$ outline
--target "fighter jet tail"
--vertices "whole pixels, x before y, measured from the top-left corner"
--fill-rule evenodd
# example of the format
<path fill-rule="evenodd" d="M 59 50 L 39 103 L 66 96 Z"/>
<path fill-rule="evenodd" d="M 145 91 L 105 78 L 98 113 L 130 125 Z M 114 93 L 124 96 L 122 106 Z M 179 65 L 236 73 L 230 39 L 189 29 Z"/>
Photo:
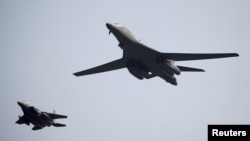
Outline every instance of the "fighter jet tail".
<path fill-rule="evenodd" d="M 57 123 L 55 123 L 51 124 L 55 127 L 65 127 L 66 125 L 65 124 Z"/>
<path fill-rule="evenodd" d="M 182 66 L 177 66 L 180 70 L 181 71 L 195 72 L 204 72 L 205 70 L 197 68 L 186 67 Z"/>
<path fill-rule="evenodd" d="M 42 127 L 36 126 L 35 126 L 31 129 L 34 130 L 38 130 L 42 129 Z"/>

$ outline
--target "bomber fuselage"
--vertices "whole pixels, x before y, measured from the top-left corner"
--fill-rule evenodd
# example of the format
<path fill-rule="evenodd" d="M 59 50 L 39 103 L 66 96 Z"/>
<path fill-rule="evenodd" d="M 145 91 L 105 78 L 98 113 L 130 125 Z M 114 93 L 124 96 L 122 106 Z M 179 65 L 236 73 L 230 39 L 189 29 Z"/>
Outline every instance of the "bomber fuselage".
<path fill-rule="evenodd" d="M 119 45 L 123 51 L 123 58 L 125 58 L 127 62 L 127 67 L 129 70 L 129 72 L 135 76 L 140 79 L 147 78 L 151 78 L 150 74 L 158 74 L 158 76 L 171 83 L 172 84 L 177 85 L 176 79 L 173 74 L 180 74 L 180 71 L 177 66 L 175 66 L 173 61 L 169 60 L 165 60 L 160 57 L 162 56 L 159 56 L 160 52 L 149 47 L 138 40 L 135 37 L 126 27 L 120 24 L 116 24 L 106 23 L 107 28 L 109 29 L 111 33 L 113 33 L 116 38 L 119 42 Z M 141 77 L 136 74 L 134 74 L 138 72 L 144 72 Z M 139 71 L 135 70 L 134 71 L 130 68 L 134 67 L 135 65 Z"/>

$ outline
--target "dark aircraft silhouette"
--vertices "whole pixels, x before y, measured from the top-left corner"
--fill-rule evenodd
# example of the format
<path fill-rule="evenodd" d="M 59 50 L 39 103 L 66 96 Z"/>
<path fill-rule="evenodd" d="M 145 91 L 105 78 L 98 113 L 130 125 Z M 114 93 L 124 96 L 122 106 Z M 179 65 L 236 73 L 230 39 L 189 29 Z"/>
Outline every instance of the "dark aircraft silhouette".
<path fill-rule="evenodd" d="M 145 78 L 148 79 L 158 76 L 168 82 L 174 85 L 178 85 L 174 74 L 178 75 L 182 72 L 186 71 L 189 72 L 193 71 L 194 72 L 202 72 L 205 70 L 201 69 L 188 67 L 180 66 L 175 65 L 174 61 L 196 60 L 207 59 L 220 58 L 229 57 L 233 57 L 240 56 L 236 53 L 227 53 L 205 54 L 183 53 L 163 53 L 153 49 L 142 43 L 134 37 L 130 31 L 124 26 L 118 23 L 112 24 L 107 22 L 106 25 L 109 30 L 109 34 L 112 33 L 116 38 L 119 42 L 119 46 L 123 51 L 123 56 L 122 58 L 93 68 L 78 72 L 74 73 L 75 76 L 79 76 L 92 74 L 110 71 L 127 67 L 128 70 L 132 75 L 141 80 Z"/>
<path fill-rule="evenodd" d="M 53 113 L 49 113 L 41 111 L 35 107 L 31 106 L 27 103 L 23 102 L 17 102 L 20 107 L 21 107 L 24 114 L 23 116 L 19 116 L 19 119 L 15 122 L 18 124 L 24 124 L 30 125 L 31 122 L 34 126 L 32 129 L 33 130 L 37 130 L 41 129 L 46 126 L 52 126 L 50 125 L 57 127 L 63 127 L 67 126 L 65 124 L 57 123 L 54 122 L 54 119 L 62 118 L 66 118 L 68 117 L 64 115 L 60 115 Z"/>

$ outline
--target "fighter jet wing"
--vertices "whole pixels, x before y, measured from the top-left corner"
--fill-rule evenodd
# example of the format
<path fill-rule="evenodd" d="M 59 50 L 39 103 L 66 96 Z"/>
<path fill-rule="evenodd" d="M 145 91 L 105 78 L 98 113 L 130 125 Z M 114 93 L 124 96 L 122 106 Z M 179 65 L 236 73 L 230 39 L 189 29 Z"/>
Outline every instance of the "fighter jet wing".
<path fill-rule="evenodd" d="M 116 60 L 102 65 L 89 69 L 74 73 L 75 76 L 79 76 L 92 74 L 99 73 L 103 72 L 110 71 L 118 69 L 124 68 L 126 67 L 126 63 L 125 59 L 121 58 L 121 59 Z"/>
<path fill-rule="evenodd" d="M 63 118 L 67 118 L 67 116 L 63 115 L 61 115 L 53 113 L 47 113 L 50 118 L 54 119 Z"/>
<path fill-rule="evenodd" d="M 188 53 L 163 53 L 160 55 L 163 55 L 165 59 L 170 59 L 175 61 L 179 61 L 194 60 L 210 59 L 219 58 L 231 57 L 235 57 L 240 56 L 236 53 L 222 53 L 208 54 L 204 54 L 200 53 L 202 54 Z"/>

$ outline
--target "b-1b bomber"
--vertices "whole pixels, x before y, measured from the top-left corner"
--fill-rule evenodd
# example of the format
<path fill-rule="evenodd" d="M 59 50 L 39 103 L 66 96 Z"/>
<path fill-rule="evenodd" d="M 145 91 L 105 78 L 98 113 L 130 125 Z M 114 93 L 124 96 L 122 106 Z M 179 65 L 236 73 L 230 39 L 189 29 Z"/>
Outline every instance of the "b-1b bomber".
<path fill-rule="evenodd" d="M 127 68 L 130 73 L 134 76 L 140 80 L 153 78 L 157 76 L 161 78 L 167 82 L 173 85 L 177 85 L 177 81 L 174 75 L 179 75 L 183 72 L 203 72 L 203 69 L 181 66 L 175 64 L 175 61 L 197 60 L 206 59 L 220 58 L 231 57 L 235 57 L 240 56 L 236 53 L 165 53 L 155 50 L 144 44 L 140 40 L 136 39 L 133 35 L 124 25 L 117 23 L 114 24 L 110 23 L 105 23 L 109 31 L 109 35 L 111 33 L 115 36 L 119 43 L 118 46 L 123 50 L 123 54 L 122 58 L 118 59 L 102 65 L 92 68 L 74 73 L 75 76 L 81 76 L 110 71 L 125 68 Z"/>

